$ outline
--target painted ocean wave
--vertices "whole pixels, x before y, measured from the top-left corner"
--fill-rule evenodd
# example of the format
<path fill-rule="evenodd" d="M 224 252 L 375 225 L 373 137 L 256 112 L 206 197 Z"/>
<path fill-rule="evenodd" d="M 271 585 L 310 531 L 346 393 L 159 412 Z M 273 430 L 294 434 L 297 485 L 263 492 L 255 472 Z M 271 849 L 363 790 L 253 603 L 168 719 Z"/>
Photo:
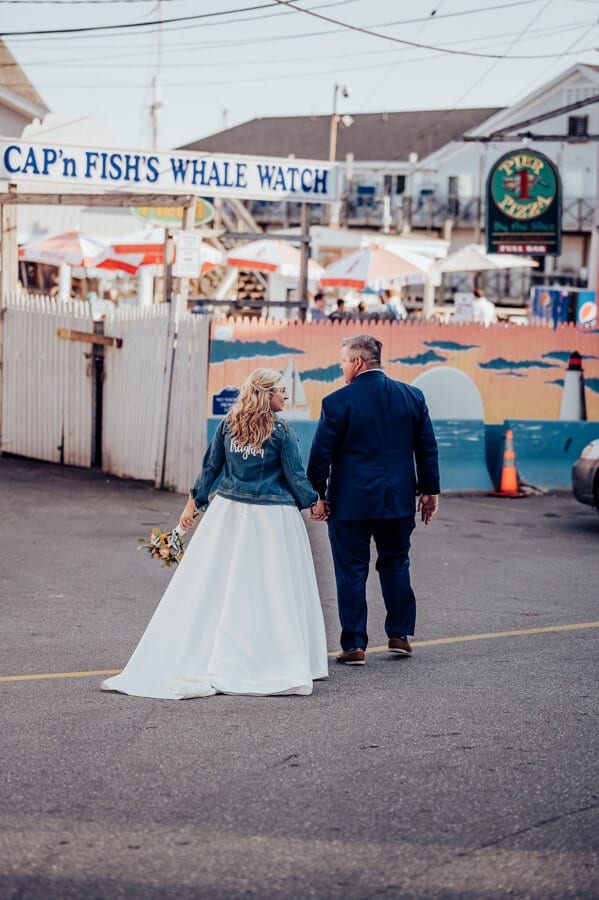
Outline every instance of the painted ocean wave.
<path fill-rule="evenodd" d="M 474 349 L 479 349 L 480 345 L 474 345 L 464 344 L 453 341 L 445 341 L 437 340 L 435 341 L 422 341 L 423 345 L 430 348 L 451 351 L 466 351 Z"/>
<path fill-rule="evenodd" d="M 566 351 L 555 351 L 551 352 L 542 354 L 541 359 L 553 359 L 561 361 L 566 363 L 570 360 L 571 353 Z M 581 354 L 581 358 L 584 360 L 594 360 L 599 359 L 599 357 L 593 355 L 587 354 Z"/>
<path fill-rule="evenodd" d="M 296 355 L 302 354 L 306 351 L 297 348 L 289 347 L 273 340 L 265 341 L 242 341 L 238 340 L 232 341 L 212 340 L 210 350 L 210 363 L 216 364 L 228 361 L 254 358 L 259 357 L 277 357 L 291 354 Z"/>
<path fill-rule="evenodd" d="M 478 363 L 479 368 L 484 369 L 499 370 L 513 370 L 535 368 L 547 369 L 550 368 L 560 368 L 556 364 L 540 361 L 542 360 L 509 360 L 499 357 L 486 362 Z"/>
<path fill-rule="evenodd" d="M 311 369 L 301 372 L 301 378 L 304 383 L 307 380 L 318 381 L 316 382 L 332 383 L 343 377 L 338 362 L 329 366 Z"/>
<path fill-rule="evenodd" d="M 433 350 L 430 350 L 425 353 L 407 357 L 401 357 L 389 360 L 390 363 L 394 363 L 412 366 L 421 365 L 427 365 L 436 362 L 445 362 L 449 359 L 445 356 L 438 354 Z"/>

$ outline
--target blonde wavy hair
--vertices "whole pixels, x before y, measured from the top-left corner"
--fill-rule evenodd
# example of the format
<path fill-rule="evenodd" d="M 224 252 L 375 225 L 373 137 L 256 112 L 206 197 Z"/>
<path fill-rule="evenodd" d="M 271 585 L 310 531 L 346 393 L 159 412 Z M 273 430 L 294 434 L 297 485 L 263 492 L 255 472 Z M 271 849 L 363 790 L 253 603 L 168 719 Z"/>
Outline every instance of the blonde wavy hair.
<path fill-rule="evenodd" d="M 281 374 L 276 370 L 264 368 L 258 368 L 251 373 L 242 386 L 237 400 L 227 415 L 226 420 L 233 438 L 238 445 L 243 447 L 248 446 L 258 451 L 271 436 L 274 425 L 274 414 L 270 407 L 271 391 L 285 387 Z"/>

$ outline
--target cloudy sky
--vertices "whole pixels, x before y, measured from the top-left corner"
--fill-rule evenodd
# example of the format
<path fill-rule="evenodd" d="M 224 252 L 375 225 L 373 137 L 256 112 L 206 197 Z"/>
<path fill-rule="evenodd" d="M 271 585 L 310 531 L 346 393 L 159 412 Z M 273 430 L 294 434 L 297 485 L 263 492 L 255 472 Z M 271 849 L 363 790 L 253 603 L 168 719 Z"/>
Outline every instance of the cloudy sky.
<path fill-rule="evenodd" d="M 339 94 L 338 112 L 348 113 L 509 105 L 579 61 L 599 64 L 598 0 L 388 0 L 104 0 L 0 0 L 0 33 L 50 109 L 71 116 L 93 115 L 111 133 L 115 147 L 152 145 L 151 111 L 154 78 L 160 76 L 162 105 L 158 120 L 158 147 L 174 147 L 258 116 L 331 114 L 335 83 L 351 88 L 348 99 Z"/>

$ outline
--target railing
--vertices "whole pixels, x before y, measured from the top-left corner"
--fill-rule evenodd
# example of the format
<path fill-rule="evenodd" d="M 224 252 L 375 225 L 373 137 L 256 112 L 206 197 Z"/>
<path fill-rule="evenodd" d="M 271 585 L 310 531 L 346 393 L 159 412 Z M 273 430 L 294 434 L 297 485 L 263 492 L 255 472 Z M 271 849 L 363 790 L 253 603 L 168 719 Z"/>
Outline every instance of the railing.
<path fill-rule="evenodd" d="M 405 195 L 390 198 L 390 221 L 385 224 L 385 201 L 381 193 L 363 197 L 352 193 L 343 205 L 341 212 L 341 222 L 350 227 L 362 227 L 380 229 L 387 223 L 391 232 L 400 232 L 404 226 L 421 230 L 440 230 L 449 221 L 454 229 L 472 230 L 482 218 L 480 198 L 464 199 L 456 196 L 431 193 L 413 197 Z M 249 201 L 249 209 L 257 223 L 263 226 L 295 227 L 300 224 L 300 204 L 292 202 Z M 586 197 L 564 197 L 562 226 L 565 231 L 591 231 L 595 201 Z M 309 208 L 309 224 L 324 224 L 327 220 L 326 208 L 312 203 Z"/>

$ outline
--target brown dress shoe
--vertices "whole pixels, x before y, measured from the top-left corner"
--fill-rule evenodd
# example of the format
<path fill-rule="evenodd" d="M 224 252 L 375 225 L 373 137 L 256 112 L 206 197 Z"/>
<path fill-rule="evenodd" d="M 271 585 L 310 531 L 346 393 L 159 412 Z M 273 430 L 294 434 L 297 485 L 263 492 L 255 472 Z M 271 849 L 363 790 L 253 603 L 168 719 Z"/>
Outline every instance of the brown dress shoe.
<path fill-rule="evenodd" d="M 365 653 L 363 649 L 358 648 L 342 651 L 336 656 L 336 661 L 341 664 L 353 666 L 363 666 L 365 663 Z"/>
<path fill-rule="evenodd" d="M 391 637 L 388 641 L 388 645 L 390 652 L 405 656 L 412 656 L 412 647 L 407 639 L 395 638 Z"/>

